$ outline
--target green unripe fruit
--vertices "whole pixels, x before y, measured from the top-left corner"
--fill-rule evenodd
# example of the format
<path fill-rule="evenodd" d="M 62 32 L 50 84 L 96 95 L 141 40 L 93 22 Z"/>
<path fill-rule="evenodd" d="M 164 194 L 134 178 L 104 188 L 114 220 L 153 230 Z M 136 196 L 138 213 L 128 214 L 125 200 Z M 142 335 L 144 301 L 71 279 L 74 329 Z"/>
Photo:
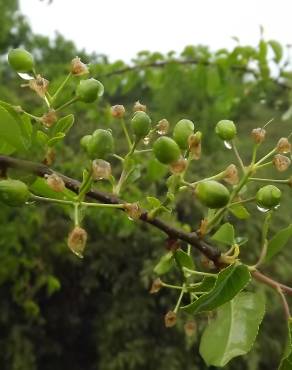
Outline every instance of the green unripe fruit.
<path fill-rule="evenodd" d="M 132 128 L 137 140 L 144 138 L 149 132 L 151 128 L 151 120 L 149 116 L 145 112 L 141 111 L 137 111 L 131 121 L 132 124 Z"/>
<path fill-rule="evenodd" d="M 20 206 L 24 204 L 29 199 L 30 193 L 26 184 L 21 181 L 17 180 L 8 179 L 6 180 L 1 180 L 0 183 L 0 200 L 4 203 L 10 206 Z"/>
<path fill-rule="evenodd" d="M 179 121 L 178 121 L 174 128 L 173 135 L 174 140 L 175 140 L 181 149 L 187 149 L 188 147 L 188 139 L 190 135 L 194 133 L 194 123 L 191 121 L 187 119 L 183 119 Z"/>
<path fill-rule="evenodd" d="M 30 53 L 23 49 L 12 49 L 8 54 L 8 61 L 11 67 L 17 72 L 23 73 L 32 71 L 34 66 L 34 61 L 33 57 Z"/>
<path fill-rule="evenodd" d="M 282 193 L 280 189 L 273 185 L 267 185 L 259 189 L 256 195 L 256 199 L 257 205 L 264 208 L 269 209 L 273 208 L 279 205 Z"/>
<path fill-rule="evenodd" d="M 76 94 L 79 99 L 80 100 L 87 103 L 91 103 L 95 101 L 98 97 L 102 96 L 104 91 L 104 88 L 100 81 L 99 81 L 92 78 L 85 80 L 81 80 L 76 90 Z"/>
<path fill-rule="evenodd" d="M 87 150 L 87 146 L 88 146 L 90 139 L 91 141 L 92 135 L 86 135 L 82 137 L 80 141 L 80 145 L 85 149 Z"/>
<path fill-rule="evenodd" d="M 180 149 L 176 142 L 172 139 L 168 137 L 164 136 L 159 138 L 155 141 L 155 142 L 153 146 L 154 155 L 158 160 L 159 161 L 164 164 L 170 164 L 175 162 L 180 158 L 181 154 Z"/>
<path fill-rule="evenodd" d="M 195 193 L 197 197 L 201 202 L 203 204 L 208 207 L 214 209 L 224 207 L 228 203 L 230 196 L 228 189 L 223 185 L 216 181 L 210 180 L 201 182 L 196 186 Z"/>
<path fill-rule="evenodd" d="M 235 136 L 237 132 L 237 131 L 236 127 L 233 121 L 227 120 L 222 120 L 218 122 L 216 126 L 215 131 L 219 137 L 223 140 L 229 141 L 233 139 Z"/>
<path fill-rule="evenodd" d="M 86 141 L 88 140 L 86 147 L 87 151 L 88 154 L 91 159 L 104 159 L 111 153 L 113 153 L 114 149 L 114 143 L 112 135 L 110 131 L 102 129 L 97 129 L 93 134 L 90 139 L 86 139 Z"/>

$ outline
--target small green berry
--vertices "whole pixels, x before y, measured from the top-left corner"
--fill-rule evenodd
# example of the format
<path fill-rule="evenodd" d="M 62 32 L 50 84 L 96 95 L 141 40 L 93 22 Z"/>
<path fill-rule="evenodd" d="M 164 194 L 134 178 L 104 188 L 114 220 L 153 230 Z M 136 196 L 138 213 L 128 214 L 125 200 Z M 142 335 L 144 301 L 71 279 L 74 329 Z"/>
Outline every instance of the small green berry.
<path fill-rule="evenodd" d="M 179 121 L 178 121 L 174 128 L 173 134 L 173 138 L 177 143 L 181 149 L 185 149 L 184 150 L 188 148 L 188 139 L 190 135 L 194 133 L 194 123 L 191 121 L 187 119 L 183 119 Z"/>
<path fill-rule="evenodd" d="M 164 164 L 170 164 L 175 162 L 180 158 L 181 154 L 180 149 L 177 143 L 172 139 L 168 137 L 164 136 L 159 138 L 155 141 L 155 142 L 153 146 L 154 155 L 158 160 L 159 161 Z"/>
<path fill-rule="evenodd" d="M 87 152 L 90 158 L 93 159 L 105 159 L 109 154 L 113 153 L 114 149 L 114 143 L 112 134 L 110 131 L 102 129 L 97 129 L 93 134 L 90 139 L 86 139 L 85 142 L 87 142 L 86 146 Z"/>
<path fill-rule="evenodd" d="M 256 201 L 258 206 L 263 208 L 270 209 L 275 207 L 279 205 L 282 193 L 280 189 L 273 185 L 267 185 L 259 189 L 256 195 Z"/>
<path fill-rule="evenodd" d="M 17 48 L 19 49 L 12 49 L 8 54 L 8 61 L 10 65 L 16 72 L 23 73 L 30 72 L 33 70 L 34 66 L 34 60 L 32 55 L 27 51 L 23 49 Z"/>
<path fill-rule="evenodd" d="M 223 140 L 229 141 L 233 139 L 235 136 L 237 132 L 236 126 L 235 125 L 233 121 L 227 120 L 222 120 L 218 122 L 215 129 L 216 134 Z"/>
<path fill-rule="evenodd" d="M 29 198 L 30 194 L 30 193 L 26 184 L 19 180 L 7 179 L 5 180 L 1 180 L 0 183 L 0 200 L 4 203 L 10 206 L 20 206 L 25 204 Z"/>
<path fill-rule="evenodd" d="M 195 193 L 197 197 L 201 202 L 201 203 L 210 208 L 215 209 L 224 207 L 228 203 L 230 196 L 229 190 L 225 186 L 218 182 L 213 180 L 206 181 L 202 181 L 196 186 Z"/>
<path fill-rule="evenodd" d="M 88 146 L 90 139 L 91 141 L 92 135 L 86 135 L 82 137 L 80 141 L 80 145 L 85 149 L 87 150 L 87 146 Z"/>
<path fill-rule="evenodd" d="M 80 101 L 82 101 L 86 103 L 91 103 L 95 101 L 99 97 L 103 95 L 104 89 L 104 88 L 101 82 L 92 78 L 85 80 L 81 80 L 76 90 L 76 94 Z"/>
<path fill-rule="evenodd" d="M 151 128 L 151 120 L 149 116 L 145 112 L 141 111 L 137 111 L 134 115 L 131 121 L 133 131 L 135 135 L 137 140 L 139 140 L 145 137 L 149 132 Z"/>

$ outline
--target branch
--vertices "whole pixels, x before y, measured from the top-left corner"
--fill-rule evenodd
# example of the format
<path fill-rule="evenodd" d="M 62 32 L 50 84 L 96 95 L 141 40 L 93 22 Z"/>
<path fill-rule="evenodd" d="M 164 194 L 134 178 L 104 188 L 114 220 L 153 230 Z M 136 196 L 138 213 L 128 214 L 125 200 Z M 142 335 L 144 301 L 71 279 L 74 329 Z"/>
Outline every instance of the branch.
<path fill-rule="evenodd" d="M 217 265 L 219 264 L 219 258 L 221 254 L 219 250 L 200 239 L 197 233 L 193 232 L 189 233 L 174 227 L 159 218 L 149 218 L 147 212 L 143 211 L 140 220 L 152 225 L 164 232 L 172 239 L 179 239 L 190 244 L 212 261 Z M 19 169 L 26 172 L 34 174 L 41 177 L 55 173 L 57 173 L 45 165 L 6 156 L 0 156 L 0 167 L 3 171 L 7 171 L 8 168 L 12 168 Z M 112 194 L 105 193 L 97 190 L 90 190 L 87 194 L 88 197 L 106 204 L 115 204 L 126 203 Z M 80 182 L 74 179 L 68 177 L 59 173 L 58 174 L 63 180 L 66 187 L 77 194 L 79 193 Z"/>
<path fill-rule="evenodd" d="M 267 276 L 257 270 L 256 270 L 252 272 L 253 277 L 260 282 L 261 282 L 269 286 L 278 291 L 279 291 L 279 289 L 289 295 L 292 295 L 292 288 L 283 284 L 282 284 Z"/>

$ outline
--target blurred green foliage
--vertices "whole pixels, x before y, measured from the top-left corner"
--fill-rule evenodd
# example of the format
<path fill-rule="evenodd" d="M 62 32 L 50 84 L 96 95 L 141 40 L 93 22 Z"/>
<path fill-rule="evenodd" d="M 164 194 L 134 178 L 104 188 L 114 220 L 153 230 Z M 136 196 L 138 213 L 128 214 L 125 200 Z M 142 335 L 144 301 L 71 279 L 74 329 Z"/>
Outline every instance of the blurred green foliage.
<path fill-rule="evenodd" d="M 175 300 L 175 295 L 170 293 L 150 296 L 148 291 L 153 275 L 153 267 L 164 251 L 164 236 L 159 232 L 144 226 L 139 227 L 122 215 L 108 210 L 95 211 L 86 218 L 85 225 L 90 237 L 85 259 L 81 262 L 67 250 L 66 237 L 70 228 L 70 220 L 66 212 L 52 205 L 37 207 L 32 204 L 20 209 L 0 208 L 0 302 L 0 370 L 65 370 L 95 370 L 181 370 L 202 370 L 206 368 L 198 354 L 197 340 L 207 319 L 203 315 L 198 323 L 198 331 L 194 338 L 187 338 L 183 331 L 184 317 L 180 319 L 176 329 L 164 329 L 163 316 Z M 204 135 L 203 158 L 193 167 L 192 178 L 216 172 L 234 160 L 231 154 L 212 133 L 218 119 L 228 118 L 238 122 L 241 141 L 237 144 L 245 160 L 251 157 L 249 132 L 272 118 L 274 122 L 269 128 L 266 148 L 279 137 L 291 131 L 292 75 L 286 67 L 281 46 L 275 42 L 261 40 L 256 48 L 237 44 L 232 51 L 223 49 L 212 53 L 206 46 L 189 46 L 179 55 L 171 52 L 166 55 L 144 51 L 139 53 L 133 61 L 134 68 L 124 73 L 115 73 L 127 67 L 123 61 L 110 63 L 104 55 L 88 55 L 58 34 L 53 40 L 32 33 L 26 21 L 17 11 L 17 0 L 6 1 L 0 0 L 1 35 L 0 40 L 1 63 L 0 68 L 0 98 L 25 108 L 37 107 L 33 113 L 37 114 L 39 101 L 27 90 L 20 87 L 20 81 L 8 68 L 5 55 L 10 47 L 24 46 L 33 53 L 45 76 L 59 84 L 67 72 L 70 60 L 77 55 L 90 64 L 90 71 L 104 83 L 106 95 L 98 107 L 79 104 L 74 108 L 77 119 L 75 127 L 66 140 L 66 146 L 58 147 L 56 169 L 80 179 L 80 169 L 86 158 L 79 147 L 79 138 L 99 127 L 109 127 L 117 132 L 122 130 L 110 116 L 109 107 L 114 104 L 124 104 L 129 112 L 133 103 L 139 99 L 148 106 L 154 122 L 166 117 L 173 125 L 178 119 L 187 118 L 194 120 Z M 242 359 L 235 359 L 227 369 L 274 370 L 284 346 L 284 326 L 277 298 L 269 294 L 269 313 L 263 323 L 259 340 L 253 352 Z M 162 195 L 165 190 L 163 182 L 155 183 L 157 174 L 156 162 L 150 161 L 137 188 L 130 189 L 139 199 L 146 195 Z M 258 253 L 253 244 L 259 237 L 259 226 L 262 216 L 251 206 L 252 221 L 239 223 L 239 228 L 252 239 L 244 252 L 244 258 L 254 262 Z M 182 196 L 176 205 L 176 213 L 180 222 L 193 225 L 201 219 L 201 207 Z M 284 282 L 289 281 L 292 271 L 288 248 L 268 270 Z M 283 205 L 278 212 L 275 227 L 288 225 L 291 209 Z M 126 149 L 126 143 L 120 138 L 119 149 Z M 66 94 L 72 94 L 69 87 Z"/>

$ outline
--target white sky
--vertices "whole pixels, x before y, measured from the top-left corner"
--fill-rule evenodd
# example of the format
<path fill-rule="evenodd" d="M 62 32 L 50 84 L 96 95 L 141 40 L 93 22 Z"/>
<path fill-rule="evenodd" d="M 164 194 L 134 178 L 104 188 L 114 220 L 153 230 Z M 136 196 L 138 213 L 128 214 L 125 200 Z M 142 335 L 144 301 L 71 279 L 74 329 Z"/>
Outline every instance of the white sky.
<path fill-rule="evenodd" d="M 108 55 L 111 60 L 118 59 L 130 60 L 138 51 L 143 50 L 166 52 L 171 50 L 180 51 L 188 44 L 203 44 L 208 45 L 213 49 L 224 47 L 231 47 L 235 44 L 231 36 L 237 36 L 242 43 L 255 45 L 259 38 L 259 24 L 264 26 L 266 38 L 276 39 L 284 44 L 292 44 L 292 0 L 144 0 L 53 0 L 52 5 L 47 5 L 48 0 L 20 0 L 21 11 L 28 17 L 34 32 L 53 37 L 56 30 L 67 38 L 73 40 L 79 48 L 84 48 L 88 51 L 94 51 Z"/>

